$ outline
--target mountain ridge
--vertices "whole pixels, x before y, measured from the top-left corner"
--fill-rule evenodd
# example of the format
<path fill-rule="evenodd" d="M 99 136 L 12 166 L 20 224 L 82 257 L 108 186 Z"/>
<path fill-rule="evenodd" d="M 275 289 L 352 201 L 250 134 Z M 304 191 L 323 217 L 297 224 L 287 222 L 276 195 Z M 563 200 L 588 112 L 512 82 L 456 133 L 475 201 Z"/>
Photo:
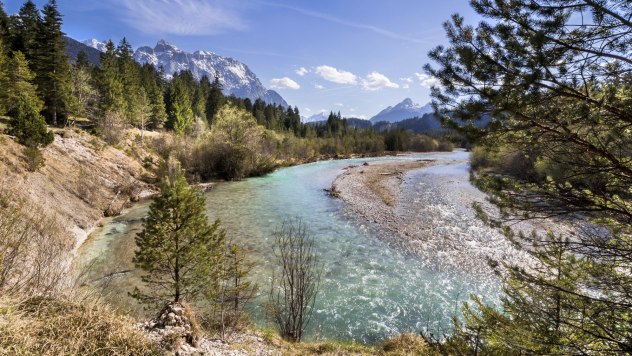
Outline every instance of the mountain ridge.
<path fill-rule="evenodd" d="M 224 57 L 210 51 L 200 50 L 191 53 L 179 49 L 173 44 L 161 38 L 154 47 L 146 46 L 140 46 L 134 52 L 133 56 L 136 61 L 142 64 L 149 63 L 158 68 L 162 67 L 168 79 L 181 70 L 189 70 L 198 81 L 205 75 L 212 81 L 217 73 L 219 79 L 223 86 L 224 94 L 228 96 L 233 95 L 240 98 L 249 98 L 252 102 L 259 98 L 267 103 L 280 105 L 288 108 L 288 103 L 276 91 L 265 88 L 255 73 L 250 70 L 247 65 L 231 57 Z M 105 48 L 103 42 L 93 39 L 81 42 L 87 47 L 99 50 Z"/>
<path fill-rule="evenodd" d="M 426 114 L 434 112 L 430 103 L 423 105 L 415 103 L 410 98 L 406 98 L 402 101 L 394 106 L 389 106 L 381 111 L 370 119 L 371 123 L 384 122 L 388 122 L 392 123 L 416 117 L 422 117 Z"/>

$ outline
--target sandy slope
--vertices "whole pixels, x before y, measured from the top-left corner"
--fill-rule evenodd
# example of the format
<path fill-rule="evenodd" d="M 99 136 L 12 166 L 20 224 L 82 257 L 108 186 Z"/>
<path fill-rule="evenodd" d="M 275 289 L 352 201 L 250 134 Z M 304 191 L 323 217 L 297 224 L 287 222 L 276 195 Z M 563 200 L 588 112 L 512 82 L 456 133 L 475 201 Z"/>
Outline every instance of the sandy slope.
<path fill-rule="evenodd" d="M 23 147 L 14 142 L 11 137 L 4 135 L 0 136 L 0 186 L 3 190 L 12 192 L 14 199 L 24 199 L 27 205 L 41 210 L 56 219 L 73 248 L 69 251 L 73 254 L 106 213 L 115 213 L 128 202 L 155 193 L 149 182 L 153 179 L 139 162 L 122 151 L 107 145 L 99 139 L 84 132 L 74 131 L 70 129 L 55 130 L 55 141 L 42 151 L 46 165 L 36 172 L 28 172 L 23 153 Z"/>

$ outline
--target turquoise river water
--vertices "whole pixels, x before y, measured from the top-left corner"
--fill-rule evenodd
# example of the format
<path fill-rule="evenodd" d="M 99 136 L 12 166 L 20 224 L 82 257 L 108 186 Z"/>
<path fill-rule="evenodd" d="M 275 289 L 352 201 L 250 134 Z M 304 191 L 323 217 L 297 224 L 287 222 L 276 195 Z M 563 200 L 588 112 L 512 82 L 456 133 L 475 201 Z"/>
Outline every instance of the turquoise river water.
<path fill-rule="evenodd" d="M 266 176 L 237 182 L 220 183 L 206 194 L 209 218 L 213 220 L 219 218 L 229 238 L 250 250 L 258 265 L 254 277 L 261 287 L 261 296 L 252 304 L 251 313 L 257 325 L 266 325 L 263 315 L 263 308 L 272 268 L 272 233 L 282 220 L 289 217 L 300 217 L 307 223 L 318 244 L 317 253 L 324 266 L 323 277 L 312 320 L 307 332 L 307 339 L 327 339 L 350 340 L 372 343 L 380 341 L 391 335 L 407 331 L 429 330 L 438 334 L 449 328 L 451 317 L 459 312 L 460 303 L 473 293 L 484 296 L 487 301 L 495 302 L 499 292 L 498 282 L 491 278 L 474 276 L 458 267 L 436 267 L 431 263 L 437 256 L 410 255 L 387 241 L 393 238 L 377 225 L 345 212 L 344 203 L 327 195 L 323 188 L 329 188 L 333 180 L 346 166 L 376 159 L 386 160 L 435 159 L 439 163 L 430 169 L 435 178 L 441 180 L 443 167 L 448 174 L 467 175 L 467 152 L 454 152 L 365 159 L 326 161 L 280 169 Z M 147 212 L 148 203 L 144 202 L 124 211 L 120 216 L 106 220 L 103 227 L 91 235 L 80 251 L 82 260 L 87 263 L 93 261 L 92 279 L 97 280 L 105 273 L 116 276 L 116 291 L 114 299 L 121 301 L 134 283 L 135 273 L 128 271 L 133 250 L 133 235 L 139 230 L 141 219 Z M 414 214 L 424 215 L 424 208 L 407 211 L 415 219 Z M 441 191 L 435 193 L 440 205 Z M 423 175 L 417 174 L 415 179 L 423 179 Z"/>

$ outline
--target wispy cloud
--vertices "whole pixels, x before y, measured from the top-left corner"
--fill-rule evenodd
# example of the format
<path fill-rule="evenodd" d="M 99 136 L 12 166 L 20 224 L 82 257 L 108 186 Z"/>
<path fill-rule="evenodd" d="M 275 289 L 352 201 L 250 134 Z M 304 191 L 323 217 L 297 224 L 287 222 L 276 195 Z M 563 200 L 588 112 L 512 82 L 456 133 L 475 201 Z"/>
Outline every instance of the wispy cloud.
<path fill-rule="evenodd" d="M 399 85 L 393 82 L 385 75 L 378 72 L 370 72 L 363 81 L 362 88 L 367 91 L 376 91 L 385 88 L 399 88 Z"/>
<path fill-rule="evenodd" d="M 194 35 L 212 35 L 232 30 L 244 30 L 248 28 L 241 14 L 241 9 L 236 7 L 234 1 L 219 0 L 110 0 L 111 5 L 117 10 L 125 23 L 142 32 L 149 34 Z"/>
<path fill-rule="evenodd" d="M 295 71 L 296 75 L 303 76 L 309 72 L 309 70 L 308 69 L 304 67 L 301 67 L 297 69 Z"/>
<path fill-rule="evenodd" d="M 300 85 L 298 83 L 291 79 L 287 77 L 282 77 L 284 78 L 275 78 L 271 80 L 270 84 L 271 88 L 276 89 L 289 89 L 296 90 L 300 89 Z"/>
<path fill-rule="evenodd" d="M 438 79 L 432 76 L 422 73 L 415 73 L 415 75 L 419 81 L 420 85 L 427 88 L 430 88 L 434 86 L 438 86 L 440 84 Z"/>
<path fill-rule="evenodd" d="M 322 65 L 315 68 L 315 72 L 319 75 L 324 79 L 328 81 L 340 84 L 357 84 L 357 76 L 350 72 L 342 70 L 326 65 Z"/>
<path fill-rule="evenodd" d="M 394 39 L 415 43 L 425 43 L 424 39 L 404 35 L 379 27 L 373 25 L 356 22 L 341 18 L 328 14 L 314 11 L 306 9 L 285 4 L 263 1 L 259 3 L 269 6 L 280 8 L 288 9 L 302 14 L 308 16 L 321 19 L 348 27 L 371 31 L 380 35 Z"/>
<path fill-rule="evenodd" d="M 324 86 L 319 84 L 316 84 L 314 85 L 315 89 L 322 90 L 326 88 Z"/>

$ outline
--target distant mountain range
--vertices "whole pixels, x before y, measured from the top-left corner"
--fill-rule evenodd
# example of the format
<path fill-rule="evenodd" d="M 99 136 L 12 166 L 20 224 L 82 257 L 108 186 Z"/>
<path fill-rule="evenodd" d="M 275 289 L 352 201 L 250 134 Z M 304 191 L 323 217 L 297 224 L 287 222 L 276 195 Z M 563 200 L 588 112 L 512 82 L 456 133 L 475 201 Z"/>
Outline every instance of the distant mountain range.
<path fill-rule="evenodd" d="M 430 103 L 422 106 L 413 102 L 411 98 L 406 98 L 400 103 L 394 106 L 390 106 L 385 109 L 370 119 L 371 123 L 386 122 L 397 122 L 416 117 L 422 117 L 426 114 L 432 113 L 433 109 Z"/>
<path fill-rule="evenodd" d="M 308 123 L 325 121 L 329 118 L 329 113 L 327 112 L 321 112 L 308 117 L 301 117 L 301 121 L 304 123 Z"/>
<path fill-rule="evenodd" d="M 160 39 L 155 47 L 143 46 L 138 48 L 134 53 L 134 59 L 141 64 L 150 63 L 157 68 L 162 67 L 167 77 L 171 77 L 176 73 L 183 70 L 190 70 L 196 79 L 201 79 L 205 74 L 212 82 L 217 72 L 225 95 L 233 95 L 240 98 L 248 98 L 254 102 L 257 98 L 269 103 L 277 104 L 287 108 L 287 103 L 276 91 L 266 89 L 257 76 L 244 64 L 235 59 L 218 55 L 212 52 L 202 50 L 191 53 L 180 50 L 174 45 Z M 71 59 L 75 59 L 79 52 L 83 50 L 87 55 L 89 60 L 96 65 L 100 63 L 99 53 L 105 50 L 105 43 L 94 39 L 80 42 L 66 36 L 67 52 Z"/>
<path fill-rule="evenodd" d="M 369 120 L 354 118 L 346 118 L 348 125 L 357 128 L 369 128 L 371 127 L 380 132 L 389 130 L 398 129 L 410 130 L 419 133 L 440 133 L 444 131 L 439 120 L 434 114 L 430 103 L 422 106 L 413 102 L 411 98 L 406 98 L 400 103 L 394 106 L 390 106 L 380 112 Z M 306 118 L 301 118 L 304 123 L 316 124 L 325 123 L 330 113 L 322 112 Z"/>

